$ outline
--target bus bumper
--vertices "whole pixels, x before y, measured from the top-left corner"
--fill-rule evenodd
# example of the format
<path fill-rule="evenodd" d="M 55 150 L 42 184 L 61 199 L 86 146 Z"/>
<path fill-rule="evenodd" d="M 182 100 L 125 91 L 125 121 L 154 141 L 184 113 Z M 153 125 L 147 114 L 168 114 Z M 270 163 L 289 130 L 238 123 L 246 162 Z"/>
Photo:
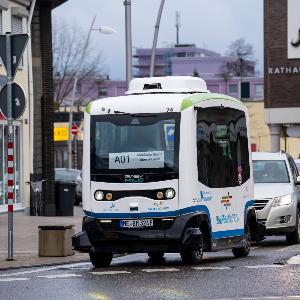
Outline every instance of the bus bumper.
<path fill-rule="evenodd" d="M 98 219 L 90 217 L 84 217 L 83 222 L 83 230 L 77 234 L 73 236 L 73 248 L 78 251 L 83 252 L 89 252 L 91 248 L 97 252 L 126 253 L 158 251 L 167 252 L 180 252 L 183 248 L 188 248 L 193 250 L 197 250 L 202 239 L 201 231 L 197 228 L 187 227 L 187 222 L 195 215 L 191 214 L 192 215 L 187 215 L 176 217 L 170 225 L 163 229 L 126 229 L 116 228 L 108 223 L 101 223 Z M 114 220 L 116 225 L 121 220 Z"/>

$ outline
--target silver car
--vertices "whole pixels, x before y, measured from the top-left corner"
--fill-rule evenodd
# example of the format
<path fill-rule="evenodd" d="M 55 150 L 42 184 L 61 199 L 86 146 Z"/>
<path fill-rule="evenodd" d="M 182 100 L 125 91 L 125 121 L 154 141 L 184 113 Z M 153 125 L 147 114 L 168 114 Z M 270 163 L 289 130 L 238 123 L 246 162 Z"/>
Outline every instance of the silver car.
<path fill-rule="evenodd" d="M 281 152 L 279 153 L 270 153 L 254 152 L 252 155 L 253 162 L 254 184 L 254 194 L 255 202 L 254 206 L 257 212 L 257 217 L 259 221 L 265 225 L 268 235 L 286 235 L 286 239 L 289 244 L 296 244 L 300 243 L 300 217 L 299 213 L 300 209 L 300 179 L 298 170 L 293 159 L 289 154 Z"/>

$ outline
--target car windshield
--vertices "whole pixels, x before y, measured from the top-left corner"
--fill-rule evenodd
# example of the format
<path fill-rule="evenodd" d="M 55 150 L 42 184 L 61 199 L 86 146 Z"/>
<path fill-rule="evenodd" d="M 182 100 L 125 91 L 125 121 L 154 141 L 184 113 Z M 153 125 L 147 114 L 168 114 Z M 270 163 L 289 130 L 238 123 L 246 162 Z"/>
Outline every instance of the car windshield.
<path fill-rule="evenodd" d="M 79 174 L 80 176 L 80 170 L 72 169 L 55 169 L 55 180 L 58 181 L 76 181 L 76 178 Z"/>
<path fill-rule="evenodd" d="M 102 174 L 129 173 L 137 171 L 150 173 L 161 172 L 162 170 L 171 172 L 178 170 L 178 151 L 179 127 L 180 113 L 164 113 L 162 114 L 148 114 L 130 115 L 126 114 L 99 116 L 92 116 L 91 125 L 91 171 L 93 174 L 102 173 Z"/>
<path fill-rule="evenodd" d="M 254 182 L 257 183 L 286 183 L 290 182 L 286 164 L 284 160 L 254 160 L 253 163 Z"/>

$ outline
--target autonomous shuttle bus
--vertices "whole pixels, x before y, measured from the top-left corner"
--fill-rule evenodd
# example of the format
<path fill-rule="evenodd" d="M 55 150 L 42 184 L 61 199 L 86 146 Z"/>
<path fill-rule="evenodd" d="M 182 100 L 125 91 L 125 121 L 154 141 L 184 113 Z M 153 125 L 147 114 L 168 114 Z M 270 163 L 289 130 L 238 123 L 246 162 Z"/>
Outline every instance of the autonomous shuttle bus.
<path fill-rule="evenodd" d="M 239 257 L 249 255 L 251 240 L 261 239 L 260 225 L 256 220 L 255 211 L 252 207 L 253 201 L 253 181 L 250 146 L 250 138 L 247 109 L 242 102 L 224 95 L 210 93 L 202 79 L 191 77 L 138 78 L 131 81 L 129 90 L 125 96 L 97 100 L 88 104 L 84 118 L 83 185 L 83 207 L 85 214 L 82 231 L 73 237 L 73 245 L 76 250 L 89 252 L 92 264 L 97 267 L 104 267 L 110 264 L 114 253 L 124 253 L 145 252 L 152 260 L 162 258 L 166 252 L 179 252 L 184 263 L 196 263 L 201 262 L 203 251 L 214 251 L 231 248 L 235 256 Z"/>

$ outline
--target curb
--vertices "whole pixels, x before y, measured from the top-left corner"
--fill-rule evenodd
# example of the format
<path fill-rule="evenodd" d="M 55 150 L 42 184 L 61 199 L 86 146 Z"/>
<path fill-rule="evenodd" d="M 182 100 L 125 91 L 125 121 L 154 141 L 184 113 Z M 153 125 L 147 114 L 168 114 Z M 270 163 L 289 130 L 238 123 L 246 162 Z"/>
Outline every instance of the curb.
<path fill-rule="evenodd" d="M 88 259 L 83 259 L 79 260 L 71 260 L 67 262 L 60 262 L 48 263 L 44 263 L 22 266 L 17 266 L 1 268 L 0 266 L 0 271 L 15 270 L 20 269 L 42 267 L 48 267 L 53 266 L 64 265 L 80 263 L 88 263 L 91 261 Z M 123 257 L 121 256 L 125 256 L 128 254 L 116 254 L 112 257 L 114 258 Z"/>

